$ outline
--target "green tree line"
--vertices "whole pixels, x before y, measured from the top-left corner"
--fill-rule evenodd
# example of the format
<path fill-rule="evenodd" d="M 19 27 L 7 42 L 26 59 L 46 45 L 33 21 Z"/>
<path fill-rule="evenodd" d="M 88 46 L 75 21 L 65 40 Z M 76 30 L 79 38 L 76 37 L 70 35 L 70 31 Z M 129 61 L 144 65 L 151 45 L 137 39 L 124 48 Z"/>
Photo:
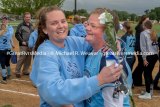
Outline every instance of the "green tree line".
<path fill-rule="evenodd" d="M 56 5 L 61 7 L 63 4 L 64 0 L 0 0 L 0 10 L 4 13 L 18 15 L 20 15 L 27 11 L 31 13 L 31 14 L 35 14 L 35 12 L 39 9 L 44 6 Z"/>
<path fill-rule="evenodd" d="M 0 11 L 2 11 L 4 13 L 17 15 L 21 15 L 25 12 L 27 11 L 32 13 L 30 14 L 36 14 L 34 13 L 38 11 L 37 10 L 44 6 L 57 5 L 60 7 L 62 6 L 65 0 L 0 0 Z M 123 21 L 125 20 L 136 21 L 139 19 L 139 16 L 133 13 L 131 14 L 125 11 L 112 10 L 115 11 L 118 15 L 120 20 Z M 144 11 L 144 14 L 148 15 L 151 18 L 149 19 L 160 21 L 160 7 L 156 7 L 156 8 L 150 10 L 148 9 Z M 77 9 L 77 14 L 79 14 L 79 15 L 88 17 L 89 13 L 88 14 L 87 10 L 83 9 L 79 9 L 78 11 Z M 69 17 L 67 16 L 73 15 L 75 10 L 71 11 L 65 11 L 66 16 Z"/>

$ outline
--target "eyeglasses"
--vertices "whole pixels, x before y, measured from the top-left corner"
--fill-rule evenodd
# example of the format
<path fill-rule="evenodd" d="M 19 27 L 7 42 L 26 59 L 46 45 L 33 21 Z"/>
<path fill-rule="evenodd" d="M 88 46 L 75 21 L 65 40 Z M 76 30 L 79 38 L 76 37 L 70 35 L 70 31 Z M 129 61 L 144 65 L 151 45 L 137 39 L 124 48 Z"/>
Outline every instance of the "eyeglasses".
<path fill-rule="evenodd" d="M 90 26 L 90 28 L 96 30 L 94 29 L 102 28 L 104 26 L 98 25 L 91 23 L 88 22 L 88 26 Z"/>

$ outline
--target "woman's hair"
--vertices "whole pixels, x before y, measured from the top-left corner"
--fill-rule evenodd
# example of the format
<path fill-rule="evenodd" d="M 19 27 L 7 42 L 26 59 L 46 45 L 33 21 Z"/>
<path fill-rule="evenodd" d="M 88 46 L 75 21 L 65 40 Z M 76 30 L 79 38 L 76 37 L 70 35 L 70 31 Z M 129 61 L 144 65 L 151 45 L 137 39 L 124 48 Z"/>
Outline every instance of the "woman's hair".
<path fill-rule="evenodd" d="M 45 11 L 45 7 L 43 7 L 39 9 L 36 13 L 35 17 L 36 21 L 35 20 L 34 28 L 37 29 L 38 27 L 40 17 L 43 12 L 44 9 Z"/>
<path fill-rule="evenodd" d="M 149 16 L 143 15 L 140 17 L 139 24 L 142 24 L 148 17 Z"/>
<path fill-rule="evenodd" d="M 38 21 L 39 19 L 37 26 L 38 24 L 38 36 L 35 46 L 35 50 L 36 52 L 38 48 L 41 43 L 45 41 L 44 40 L 50 39 L 49 38 L 47 33 L 46 35 L 43 31 L 44 28 L 46 28 L 46 14 L 53 11 L 62 11 L 62 12 L 64 11 L 57 6 L 47 6 L 49 7 L 44 7 L 41 9 L 40 10 L 38 17 Z"/>
<path fill-rule="evenodd" d="M 118 32 L 119 28 L 119 18 L 117 14 L 109 9 L 103 8 L 96 8 L 95 10 L 90 13 L 93 14 L 99 14 L 99 15 L 105 12 L 106 11 L 112 15 L 113 17 L 114 27 L 116 32 Z"/>
<path fill-rule="evenodd" d="M 126 33 L 130 35 L 134 34 L 133 33 L 133 31 L 129 22 L 128 23 L 127 21 L 123 23 L 123 27 L 125 28 L 127 32 Z"/>
<path fill-rule="evenodd" d="M 144 24 L 144 26 L 148 29 L 150 29 L 151 33 L 150 32 L 150 37 L 153 42 L 156 42 L 157 40 L 157 35 L 155 31 L 153 30 L 152 29 L 152 22 L 149 20 L 147 20 Z"/>
<path fill-rule="evenodd" d="M 105 15 L 107 15 L 106 13 L 110 13 L 110 17 L 112 14 L 113 19 L 111 19 L 112 22 L 111 23 L 107 23 L 105 22 L 104 26 L 104 30 L 107 37 L 108 38 L 104 41 L 106 41 L 106 45 L 108 45 L 112 50 L 116 52 L 117 51 L 116 40 L 116 34 L 118 31 L 120 27 L 119 26 L 119 19 L 117 15 L 112 11 L 108 9 L 102 8 L 98 8 L 94 10 L 91 14 L 98 14 L 99 16 L 103 14 L 105 12 Z M 104 17 L 107 18 L 106 16 Z"/>

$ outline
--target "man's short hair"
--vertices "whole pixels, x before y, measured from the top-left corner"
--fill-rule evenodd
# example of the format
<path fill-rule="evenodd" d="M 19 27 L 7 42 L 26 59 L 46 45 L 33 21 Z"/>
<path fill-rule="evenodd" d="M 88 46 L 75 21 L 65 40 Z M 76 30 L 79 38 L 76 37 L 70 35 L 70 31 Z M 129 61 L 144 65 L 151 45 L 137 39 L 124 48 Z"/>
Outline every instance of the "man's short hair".
<path fill-rule="evenodd" d="M 32 14 L 29 12 L 25 12 L 23 16 L 24 19 L 25 15 L 31 14 L 30 15 Z"/>

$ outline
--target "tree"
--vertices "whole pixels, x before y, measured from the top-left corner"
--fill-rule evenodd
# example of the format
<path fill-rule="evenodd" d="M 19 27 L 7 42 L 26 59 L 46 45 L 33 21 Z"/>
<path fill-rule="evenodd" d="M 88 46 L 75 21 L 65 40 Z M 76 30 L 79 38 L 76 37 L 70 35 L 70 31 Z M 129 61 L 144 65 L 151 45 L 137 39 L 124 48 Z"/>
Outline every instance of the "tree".
<path fill-rule="evenodd" d="M 152 20 L 158 19 L 157 18 L 156 12 L 152 12 L 150 13 L 149 14 L 149 18 Z"/>
<path fill-rule="evenodd" d="M 147 15 L 148 15 L 149 11 L 149 9 L 148 9 L 143 12 Z"/>
<path fill-rule="evenodd" d="M 118 13 L 118 16 L 121 21 L 125 21 L 130 17 L 128 13 L 129 12 L 123 11 L 121 11 L 113 10 L 117 15 Z"/>
<path fill-rule="evenodd" d="M 61 7 L 64 1 L 65 0 L 1 0 L 0 3 L 1 8 L 0 6 L 0 8 L 2 12 L 10 14 L 20 15 L 27 11 L 31 13 L 31 14 L 35 14 L 35 12 L 39 9 L 44 6 L 56 5 L 60 7 Z"/>
<path fill-rule="evenodd" d="M 87 11 L 88 10 L 83 9 L 79 9 L 78 11 L 77 9 L 77 14 L 81 16 L 84 16 L 88 17 L 89 15 Z"/>
<path fill-rule="evenodd" d="M 148 14 L 151 19 L 154 20 L 160 21 L 160 7 L 155 7 L 157 8 L 151 9 L 151 10 Z"/>
<path fill-rule="evenodd" d="M 137 17 L 137 15 L 135 14 L 130 14 L 131 21 L 136 21 Z"/>
<path fill-rule="evenodd" d="M 64 9 L 64 11 L 66 18 L 67 18 L 75 13 L 72 12 L 74 11 L 65 11 Z"/>

